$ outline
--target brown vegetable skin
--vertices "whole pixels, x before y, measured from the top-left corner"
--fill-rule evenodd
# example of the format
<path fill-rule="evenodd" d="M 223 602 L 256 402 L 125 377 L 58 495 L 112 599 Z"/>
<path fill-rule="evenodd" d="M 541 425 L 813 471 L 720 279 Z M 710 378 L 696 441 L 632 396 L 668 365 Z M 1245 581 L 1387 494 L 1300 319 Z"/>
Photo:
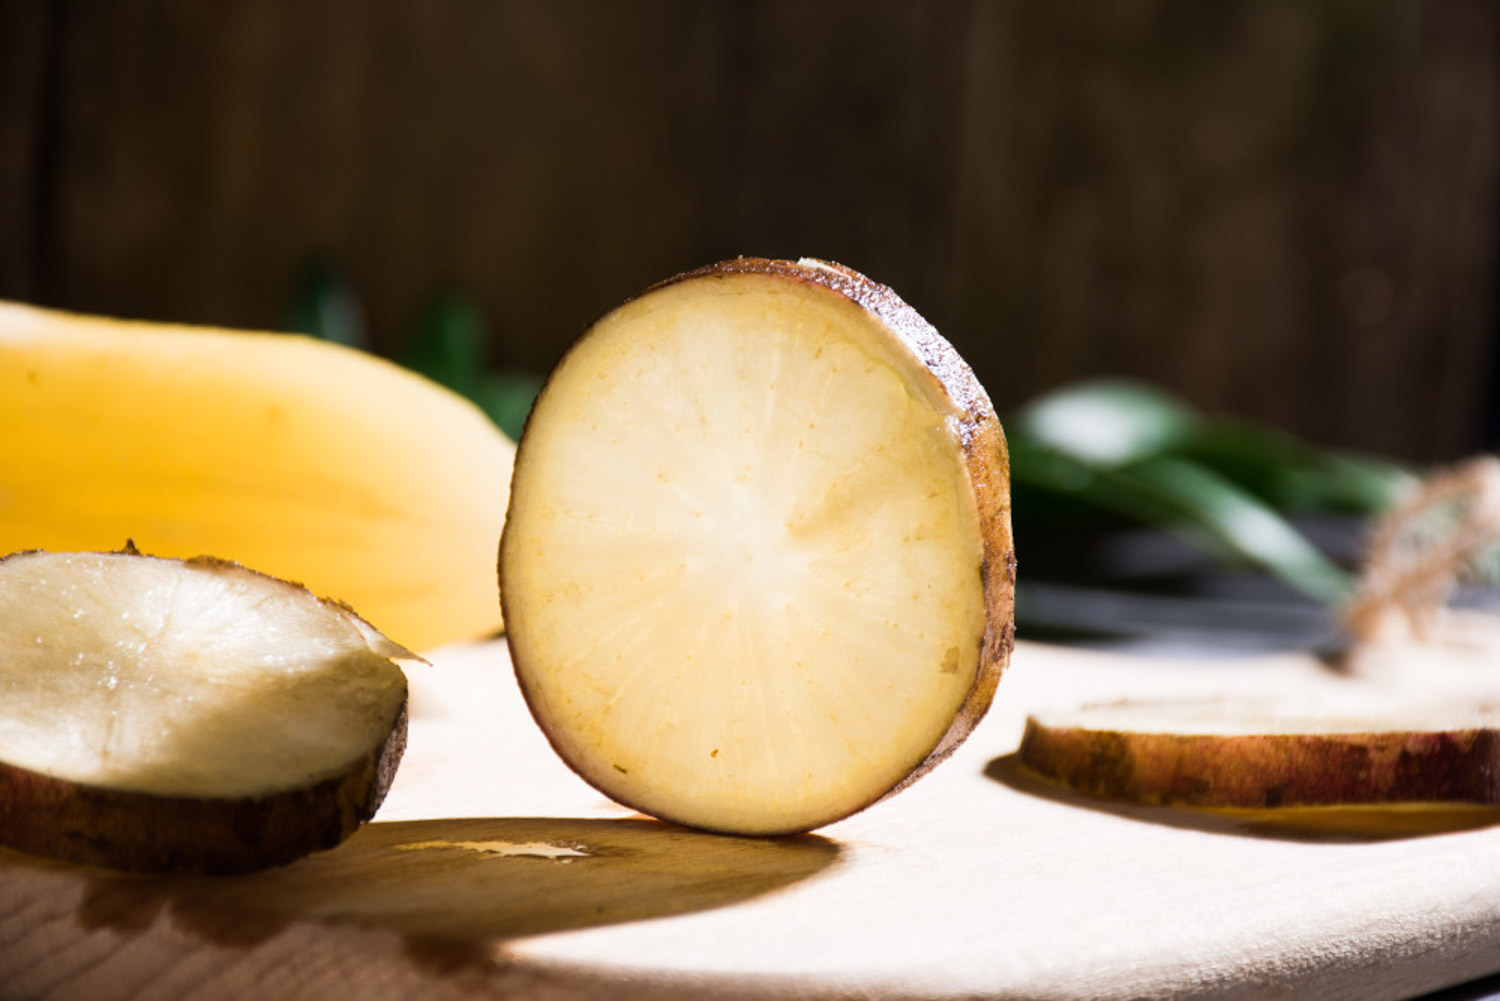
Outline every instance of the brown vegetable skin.
<path fill-rule="evenodd" d="M 335 847 L 375 814 L 392 784 L 406 747 L 409 700 L 404 698 L 388 734 L 379 746 L 351 762 L 336 775 L 308 787 L 284 790 L 261 796 L 223 798 L 164 795 L 115 789 L 56 777 L 0 761 L 0 846 L 63 861 L 144 873 L 222 875 L 256 871 L 288 863 L 314 851 Z M 229 576 L 240 575 L 303 591 L 302 587 L 221 558 L 200 556 L 184 560 L 167 560 Z M 342 602 L 318 599 L 324 605 L 354 619 L 360 618 Z M 145 560 L 163 559 L 142 555 L 131 540 L 118 552 Z M 47 555 L 39 551 L 21 551 L 0 557 L 0 561 Z M 381 637 L 389 653 L 410 654 Z"/>
<path fill-rule="evenodd" d="M 912 307 L 890 289 L 849 268 L 831 262 L 740 257 L 685 272 L 650 287 L 642 295 L 682 282 L 717 279 L 737 275 L 762 275 L 815 287 L 850 301 L 877 318 L 924 363 L 931 379 L 959 409 L 958 430 L 979 517 L 983 550 L 981 571 L 986 617 L 978 668 L 972 688 L 945 733 L 927 756 L 897 785 L 874 799 L 824 821 L 828 824 L 860 811 L 904 789 L 951 755 L 987 713 L 1014 646 L 1014 602 L 1017 564 L 1011 525 L 1009 456 L 1003 430 L 988 395 L 969 366 L 947 340 Z M 528 697 L 523 672 L 517 672 L 522 692 Z M 500 566 L 504 565 L 505 538 L 502 533 Z M 504 607 L 508 590 L 501 584 L 501 602 Z M 801 828 L 776 834 L 805 833 Z M 553 740 L 554 750 L 566 759 Z M 518 450 L 525 447 L 524 432 Z M 639 804 L 622 804 L 639 810 Z M 503 608 L 507 623 L 513 621 Z"/>
<path fill-rule="evenodd" d="M 351 764 L 342 773 L 310 787 L 251 798 L 172 797 L 111 789 L 60 779 L 0 762 L 0 843 L 17 850 L 65 861 L 139 872 L 223 875 L 254 871 L 285 864 L 310 853 L 339 844 L 374 815 L 392 783 L 406 743 L 407 710 L 404 702 L 393 728 L 379 747 Z"/>
<path fill-rule="evenodd" d="M 1051 726 L 1033 716 L 1027 722 L 1019 754 L 1022 763 L 1041 775 L 1086 795 L 1150 804 L 1202 807 L 1271 807 L 1439 802 L 1500 805 L 1500 731 L 1487 728 L 1323 734 L 1191 735 L 1087 729 L 1074 726 Z"/>

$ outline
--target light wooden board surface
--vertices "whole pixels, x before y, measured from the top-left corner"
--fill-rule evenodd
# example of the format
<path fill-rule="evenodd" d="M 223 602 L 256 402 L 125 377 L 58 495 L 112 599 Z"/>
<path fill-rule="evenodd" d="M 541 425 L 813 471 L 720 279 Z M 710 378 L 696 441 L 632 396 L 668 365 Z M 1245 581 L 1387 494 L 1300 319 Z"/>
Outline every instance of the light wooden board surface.
<path fill-rule="evenodd" d="M 557 763 L 517 698 L 503 642 L 444 649 L 412 671 L 413 714 L 408 755 L 380 817 L 344 845 L 274 872 L 227 879 L 153 879 L 71 867 L 0 851 L 0 997 L 75 999 L 584 998 L 1296 998 L 1370 1001 L 1406 997 L 1500 969 L 1500 828 L 1489 814 L 1445 820 L 1433 829 L 1366 836 L 1276 827 L 1251 819 L 1095 804 L 1030 781 L 1010 760 L 1028 709 L 1089 699 L 1307 686 L 1317 670 L 1300 656 L 1245 662 L 1146 661 L 1022 644 L 990 716 L 955 757 L 902 795 L 816 834 L 779 842 L 702 835 L 636 817 L 605 800 Z"/>

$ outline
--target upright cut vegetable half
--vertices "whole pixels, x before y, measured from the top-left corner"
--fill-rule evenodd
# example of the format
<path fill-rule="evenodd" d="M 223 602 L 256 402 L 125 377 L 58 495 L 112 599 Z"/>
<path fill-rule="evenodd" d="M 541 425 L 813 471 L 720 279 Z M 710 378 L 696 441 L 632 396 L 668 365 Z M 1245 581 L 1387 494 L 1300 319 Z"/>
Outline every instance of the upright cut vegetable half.
<path fill-rule="evenodd" d="M 702 828 L 745 835 L 805 831 L 851 814 L 910 782 L 955 749 L 987 709 L 1011 647 L 1014 574 L 1006 451 L 1002 432 L 985 392 L 949 343 L 891 291 L 847 269 L 823 263 L 740 259 L 705 268 L 657 286 L 599 321 L 573 347 L 540 394 L 520 443 L 500 561 L 502 593 L 515 668 L 531 709 L 561 756 L 596 788 L 644 812 Z"/>

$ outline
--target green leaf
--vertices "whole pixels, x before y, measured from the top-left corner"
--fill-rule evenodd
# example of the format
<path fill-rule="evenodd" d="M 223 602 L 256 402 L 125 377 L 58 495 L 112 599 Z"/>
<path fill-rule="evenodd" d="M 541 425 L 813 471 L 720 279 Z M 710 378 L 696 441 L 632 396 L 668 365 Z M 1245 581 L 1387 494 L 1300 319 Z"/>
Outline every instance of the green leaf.
<path fill-rule="evenodd" d="M 1397 464 L 1372 457 L 1316 448 L 1284 432 L 1242 420 L 1218 418 L 1204 421 L 1183 447 L 1182 454 L 1197 460 L 1280 510 L 1300 513 L 1372 515 L 1388 509 L 1412 483 L 1412 474 Z"/>
<path fill-rule="evenodd" d="M 480 310 L 466 298 L 452 294 L 443 294 L 432 299 L 419 315 L 410 335 L 403 344 L 396 360 L 407 367 L 461 394 L 477 400 L 483 392 L 489 336 L 486 324 Z"/>
<path fill-rule="evenodd" d="M 485 381 L 476 400 L 503 432 L 513 440 L 519 439 L 532 405 L 543 384 L 543 377 L 530 373 L 515 371 L 502 371 L 491 376 Z"/>
<path fill-rule="evenodd" d="M 1308 597 L 1321 602 L 1334 603 L 1347 597 L 1353 584 L 1350 576 L 1316 548 L 1274 509 L 1225 478 L 1191 460 L 1158 455 L 1113 473 L 1100 488 L 1124 497 L 1156 523 L 1182 533 L 1231 559 L 1267 572 Z"/>
<path fill-rule="evenodd" d="M 1033 442 L 1023 441 L 1012 452 L 1012 476 L 1017 485 L 1053 491 L 1069 499 L 1080 500 L 1150 526 L 1176 533 L 1228 564 L 1252 567 L 1267 572 L 1301 593 L 1320 602 L 1333 603 L 1346 597 L 1352 585 L 1349 575 L 1319 551 L 1274 509 L 1226 478 L 1192 460 L 1158 454 L 1118 468 L 1099 468 Z"/>
<path fill-rule="evenodd" d="M 369 340 L 362 308 L 352 288 L 342 272 L 325 260 L 317 259 L 308 264 L 295 284 L 283 323 L 283 329 L 351 347 L 368 350 Z"/>
<path fill-rule="evenodd" d="M 1072 386 L 1038 398 L 1007 420 L 1006 427 L 1013 439 L 1027 440 L 1082 463 L 1103 468 L 1117 467 L 1177 447 L 1191 436 L 1200 420 L 1193 410 L 1170 395 L 1142 383 L 1119 379 L 1100 379 Z"/>

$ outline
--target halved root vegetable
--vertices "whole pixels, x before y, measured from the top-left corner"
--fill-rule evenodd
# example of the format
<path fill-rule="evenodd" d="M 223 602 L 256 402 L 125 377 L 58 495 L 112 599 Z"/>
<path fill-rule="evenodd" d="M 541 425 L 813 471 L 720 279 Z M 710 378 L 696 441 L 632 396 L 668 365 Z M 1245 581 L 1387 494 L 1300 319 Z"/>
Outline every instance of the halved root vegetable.
<path fill-rule="evenodd" d="M 536 403 L 520 444 L 500 559 L 502 597 L 516 672 L 532 712 L 562 758 L 590 783 L 619 802 L 661 818 L 713 831 L 764 836 L 808 830 L 847 816 L 905 786 L 951 752 L 985 713 L 1011 649 L 1014 576 L 1007 459 L 1002 431 L 984 391 L 951 346 L 891 291 L 834 264 L 741 259 L 697 270 L 657 286 L 595 323 L 554 371 Z"/>
<path fill-rule="evenodd" d="M 474 405 L 436 384 L 367 354 L 303 337 L 106 320 L 0 303 L 0 553 L 26 549 L 69 551 L 109 549 L 132 537 L 147 551 L 177 558 L 210 552 L 345 600 L 381 630 L 413 650 L 490 635 L 501 627 L 492 560 L 503 518 L 514 447 Z"/>
<path fill-rule="evenodd" d="M 339 843 L 376 811 L 393 777 L 406 742 L 406 681 L 395 660 L 412 657 L 343 606 L 319 600 L 303 588 L 223 561 L 161 559 L 132 553 L 29 553 L 0 559 L 0 844 L 26 852 L 138 871 L 227 873 L 266 868 Z"/>
<path fill-rule="evenodd" d="M 1418 803 L 1460 803 L 1500 805 L 1500 706 L 1440 705 L 1400 708 L 1373 698 L 1354 702 L 1294 704 L 1275 701 L 1129 702 L 1088 706 L 1072 711 L 1033 714 L 1028 720 L 1018 755 L 1031 770 L 1087 795 L 1142 803 L 1202 807 L 1275 807 Z"/>

